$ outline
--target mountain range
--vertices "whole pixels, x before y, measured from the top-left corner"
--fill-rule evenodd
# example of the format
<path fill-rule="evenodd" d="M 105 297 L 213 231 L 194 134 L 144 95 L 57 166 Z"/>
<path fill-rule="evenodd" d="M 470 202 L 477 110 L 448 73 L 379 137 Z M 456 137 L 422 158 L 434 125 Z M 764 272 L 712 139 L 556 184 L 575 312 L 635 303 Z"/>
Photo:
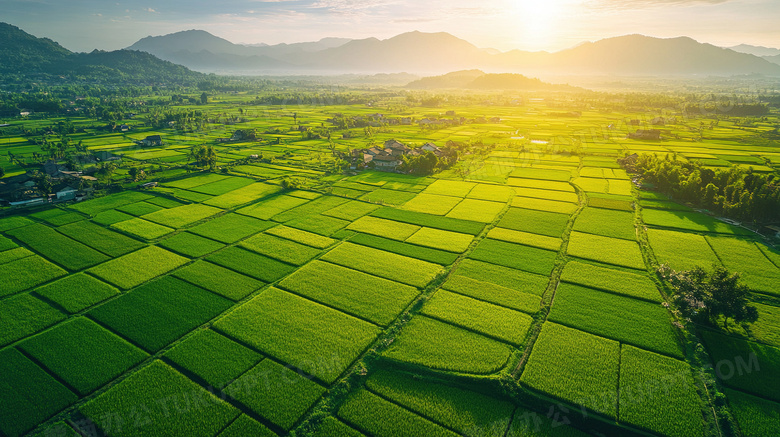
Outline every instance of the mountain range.
<path fill-rule="evenodd" d="M 506 52 L 479 48 L 469 42 L 447 33 L 408 32 L 385 40 L 373 38 L 351 40 L 328 38 L 316 42 L 257 46 L 235 44 L 203 31 L 192 30 L 161 36 L 143 38 L 127 49 L 144 51 L 199 71 L 237 74 L 280 73 L 304 74 L 377 73 L 408 72 L 418 74 L 441 74 L 452 71 L 480 69 L 490 72 L 516 72 L 525 74 L 644 75 L 670 76 L 675 75 L 718 75 L 723 76 L 753 74 L 780 76 L 780 66 L 760 56 L 772 56 L 771 49 L 746 46 L 723 48 L 684 37 L 664 39 L 638 35 L 630 35 L 583 43 L 572 48 L 552 53 L 514 50 Z"/>

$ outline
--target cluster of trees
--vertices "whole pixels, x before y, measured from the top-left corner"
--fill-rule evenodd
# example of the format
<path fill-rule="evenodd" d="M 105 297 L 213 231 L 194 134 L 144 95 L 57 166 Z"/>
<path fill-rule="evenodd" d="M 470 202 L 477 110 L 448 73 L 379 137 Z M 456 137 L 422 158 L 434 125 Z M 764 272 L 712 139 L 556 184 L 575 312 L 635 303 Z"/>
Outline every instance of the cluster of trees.
<path fill-rule="evenodd" d="M 451 167 L 458 161 L 458 152 L 453 150 L 440 157 L 429 151 L 426 151 L 419 155 L 401 155 L 402 163 L 398 169 L 403 172 L 423 176 L 427 176 Z"/>
<path fill-rule="evenodd" d="M 673 154 L 660 158 L 653 154 L 641 154 L 636 159 L 624 158 L 618 160 L 628 171 L 638 173 L 644 181 L 654 184 L 658 190 L 674 198 L 689 202 L 727 217 L 759 223 L 766 223 L 777 219 L 777 213 L 780 209 L 780 179 L 774 174 L 758 174 L 749 169 L 735 166 L 716 170 L 705 168 L 699 161 L 687 162 L 678 161 Z"/>
<path fill-rule="evenodd" d="M 191 148 L 188 155 L 189 159 L 193 160 L 196 167 L 207 168 L 211 171 L 216 170 L 217 158 L 217 153 L 215 148 L 211 145 L 196 145 Z"/>

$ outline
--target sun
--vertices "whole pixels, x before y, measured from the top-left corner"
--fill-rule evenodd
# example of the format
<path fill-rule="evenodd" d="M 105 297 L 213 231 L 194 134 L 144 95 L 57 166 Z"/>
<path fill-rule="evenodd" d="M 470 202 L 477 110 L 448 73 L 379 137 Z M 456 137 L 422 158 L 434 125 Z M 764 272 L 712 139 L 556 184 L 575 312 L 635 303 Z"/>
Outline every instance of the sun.
<path fill-rule="evenodd" d="M 560 31 L 564 15 L 568 15 L 567 7 L 571 6 L 571 1 L 567 0 L 511 0 L 512 19 L 516 24 L 516 28 L 525 46 L 532 49 L 541 49 L 549 45 Z"/>

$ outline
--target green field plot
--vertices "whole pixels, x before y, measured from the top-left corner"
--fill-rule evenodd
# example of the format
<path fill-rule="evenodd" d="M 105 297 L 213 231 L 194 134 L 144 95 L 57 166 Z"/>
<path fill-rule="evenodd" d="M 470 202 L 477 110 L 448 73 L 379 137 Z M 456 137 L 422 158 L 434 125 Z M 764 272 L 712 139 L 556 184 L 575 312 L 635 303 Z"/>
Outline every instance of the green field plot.
<path fill-rule="evenodd" d="M 414 258 L 437 264 L 446 265 L 452 264 L 457 258 L 457 254 L 415 245 L 366 234 L 358 234 L 348 240 L 353 243 L 395 253 L 396 254 Z"/>
<path fill-rule="evenodd" d="M 608 179 L 608 193 L 611 194 L 626 196 L 631 196 L 633 187 L 631 181 L 624 180 Z"/>
<path fill-rule="evenodd" d="M 200 257 L 213 252 L 224 247 L 225 245 L 216 241 L 186 232 L 181 232 L 157 243 L 162 247 L 179 253 L 189 257 Z"/>
<path fill-rule="evenodd" d="M 441 370 L 475 374 L 489 374 L 500 370 L 506 363 L 511 351 L 511 347 L 503 343 L 437 320 L 422 316 L 416 316 L 406 324 L 397 338 L 383 354 L 391 359 Z"/>
<path fill-rule="evenodd" d="M 65 315 L 51 306 L 29 294 L 23 294 L 0 301 L 0 318 L 3 322 L 0 326 L 0 347 L 7 345 L 37 332 L 65 319 Z"/>
<path fill-rule="evenodd" d="M 0 351 L 0 385 L 3 389 L 0 395 L 0 432 L 9 437 L 21 436 L 43 421 L 57 413 L 77 400 L 77 396 L 14 348 L 8 348 Z"/>
<path fill-rule="evenodd" d="M 407 374 L 380 370 L 370 376 L 366 383 L 368 389 L 407 408 L 446 426 L 466 436 L 503 435 L 511 419 L 515 406 L 508 402 L 500 400 L 475 392 L 426 381 L 415 378 Z"/>
<path fill-rule="evenodd" d="M 254 180 L 240 177 L 229 177 L 227 178 L 190 188 L 189 190 L 200 193 L 216 196 L 224 194 L 237 189 L 242 188 L 255 182 Z"/>
<path fill-rule="evenodd" d="M 124 340 L 111 333 L 85 317 L 79 317 L 57 326 L 50 330 L 22 342 L 19 347 L 58 376 L 82 395 L 88 394 L 112 380 L 147 357 L 147 354 Z"/>
<path fill-rule="evenodd" d="M 456 197 L 433 194 L 420 193 L 415 197 L 404 204 L 401 208 L 405 210 L 435 215 L 444 216 L 454 208 L 463 199 L 460 197 Z"/>
<path fill-rule="evenodd" d="M 372 203 L 395 206 L 401 205 L 413 199 L 416 195 L 414 192 L 402 191 L 391 189 L 380 188 L 371 192 L 366 193 L 357 198 Z"/>
<path fill-rule="evenodd" d="M 112 224 L 111 227 L 121 231 L 145 240 L 154 240 L 174 232 L 175 229 L 148 221 L 141 218 L 134 218 L 132 219 Z"/>
<path fill-rule="evenodd" d="M 297 243 L 293 241 L 266 234 L 259 234 L 243 241 L 240 245 L 245 248 L 269 257 L 294 265 L 302 265 L 309 261 L 320 253 L 319 249 Z"/>
<path fill-rule="evenodd" d="M 513 207 L 555 213 L 570 215 L 577 210 L 577 204 L 573 203 L 527 197 L 514 197 L 511 204 Z"/>
<path fill-rule="evenodd" d="M 635 241 L 631 241 L 577 232 L 571 232 L 568 248 L 568 254 L 573 256 L 610 264 L 644 270 L 645 268 L 644 261 L 639 246 Z"/>
<path fill-rule="evenodd" d="M 654 229 L 647 229 L 647 235 L 648 241 L 654 253 L 658 264 L 667 264 L 673 269 L 677 271 L 690 270 L 697 266 L 709 269 L 713 264 L 720 265 L 720 261 L 704 237 L 699 235 L 680 232 Z"/>
<path fill-rule="evenodd" d="M 706 215 L 694 212 L 676 211 L 671 211 L 652 209 L 646 209 L 642 211 L 642 216 L 645 223 L 649 225 L 668 228 L 674 228 L 699 232 L 706 232 L 739 235 L 750 235 L 751 231 L 722 222 Z"/>
<path fill-rule="evenodd" d="M 413 435 L 435 437 L 456 437 L 458 434 L 448 430 L 396 404 L 386 400 L 366 390 L 359 390 L 351 394 L 338 411 L 338 416 L 355 427 L 369 435 L 388 436 Z"/>
<path fill-rule="evenodd" d="M 148 214 L 165 209 L 164 207 L 147 202 L 143 201 L 121 206 L 116 208 L 116 211 L 118 211 L 138 217 L 144 215 Z"/>
<path fill-rule="evenodd" d="M 66 275 L 66 271 L 38 256 L 25 256 L 25 257 L 2 264 L 3 279 L 0 282 L 0 297 L 7 296 L 30 288 L 53 279 Z"/>
<path fill-rule="evenodd" d="M 522 188 L 528 188 L 545 190 L 566 192 L 574 194 L 575 189 L 567 182 L 521 178 L 508 177 L 506 184 L 510 186 Z"/>
<path fill-rule="evenodd" d="M 432 228 L 475 235 L 479 234 L 484 227 L 483 223 L 461 220 L 422 213 L 391 208 L 383 208 L 371 213 L 371 216 L 392 220 L 399 222 Z"/>
<path fill-rule="evenodd" d="M 25 248 L 17 247 L 9 250 L 3 250 L 0 254 L 0 265 L 6 264 L 8 263 L 35 255 L 34 253 Z"/>
<path fill-rule="evenodd" d="M 56 208 L 52 208 L 47 210 L 31 214 L 28 216 L 44 221 L 49 224 L 55 226 L 60 226 L 80 221 L 85 219 L 85 217 L 79 213 L 71 212 Z"/>
<path fill-rule="evenodd" d="M 742 435 L 747 436 L 770 436 L 780 434 L 780 403 L 774 402 L 734 390 L 726 389 L 725 392 L 729 400 L 730 410 L 737 422 Z"/>
<path fill-rule="evenodd" d="M 79 411 L 109 435 L 120 437 L 151 435 L 169 436 L 184 435 L 196 437 L 212 437 L 224 428 L 239 415 L 240 411 L 175 371 L 169 365 L 157 360 L 110 388 L 109 390 L 80 407 Z M 185 397 L 191 401 L 189 408 L 172 408 L 174 401 Z M 143 408 L 145 420 L 138 421 L 138 408 Z M 168 399 L 173 402 L 161 402 L 160 399 Z"/>
<path fill-rule="evenodd" d="M 119 291 L 113 287 L 86 274 L 80 273 L 71 275 L 52 283 L 46 285 L 35 290 L 36 293 L 48 300 L 57 304 L 71 314 L 79 312 L 87 308 L 117 295 Z"/>
<path fill-rule="evenodd" d="M 379 205 L 358 201 L 351 201 L 326 211 L 321 214 L 344 220 L 353 221 L 358 219 L 374 211 L 380 207 Z"/>
<path fill-rule="evenodd" d="M 174 272 L 173 275 L 179 278 L 220 295 L 237 302 L 266 284 L 262 282 L 236 272 L 206 261 L 198 261 Z"/>
<path fill-rule="evenodd" d="M 108 260 L 109 257 L 87 246 L 61 234 L 43 224 L 38 224 L 12 230 L 6 233 L 18 239 L 35 251 L 70 270 L 80 270 Z"/>
<path fill-rule="evenodd" d="M 776 401 L 780 401 L 780 393 L 776 389 L 780 381 L 780 348 L 765 345 L 719 334 L 709 331 L 702 331 L 701 335 L 715 365 L 716 373 L 724 385 L 741 390 Z"/>
<path fill-rule="evenodd" d="M 212 173 L 206 173 L 204 174 L 191 176 L 177 181 L 167 182 L 163 185 L 171 187 L 185 189 L 189 189 L 222 180 L 229 178 L 228 176 Z"/>
<path fill-rule="evenodd" d="M 549 280 L 548 275 L 541 275 L 511 268 L 470 259 L 464 259 L 459 265 L 455 272 L 457 276 L 462 276 L 482 282 L 492 283 L 503 287 L 541 296 L 546 290 Z"/>
<path fill-rule="evenodd" d="M 144 244 L 133 239 L 95 224 L 88 221 L 82 221 L 59 227 L 58 231 L 111 257 L 117 257 L 141 248 Z"/>
<path fill-rule="evenodd" d="M 557 252 L 501 241 L 489 239 L 483 239 L 471 253 L 469 257 L 473 259 L 542 275 L 549 275 L 557 256 Z"/>
<path fill-rule="evenodd" d="M 258 220 L 247 216 L 231 213 L 213 219 L 189 229 L 188 231 L 195 234 L 228 244 L 233 243 L 241 239 L 270 228 L 277 224 L 273 222 Z"/>
<path fill-rule="evenodd" d="M 767 246 L 763 244 L 756 243 L 756 245 L 764 254 L 776 267 L 780 268 L 780 253 L 776 250 L 771 249 Z"/>
<path fill-rule="evenodd" d="M 577 231 L 593 234 L 636 241 L 636 230 L 634 226 L 634 217 L 633 213 L 629 212 L 598 208 L 586 207 L 580 213 L 575 221 L 573 229 Z"/>
<path fill-rule="evenodd" d="M 496 227 L 492 229 L 488 232 L 487 237 L 493 239 L 512 243 L 516 243 L 555 251 L 559 250 L 562 243 L 562 239 L 543 235 L 525 232 L 517 231 L 509 229 Z"/>
<path fill-rule="evenodd" d="M 646 276 L 616 269 L 575 261 L 570 261 L 565 267 L 560 280 L 585 286 L 654 302 L 663 302 L 662 297 L 654 282 Z"/>
<path fill-rule="evenodd" d="M 201 193 L 197 193 L 192 191 L 180 189 L 173 189 L 171 193 L 175 198 L 190 202 L 202 202 L 211 199 L 213 196 Z"/>
<path fill-rule="evenodd" d="M 588 206 L 595 208 L 600 208 L 621 211 L 633 212 L 633 198 L 629 196 L 625 196 L 597 193 L 588 193 Z"/>
<path fill-rule="evenodd" d="M 771 305 L 767 305 L 755 302 L 750 302 L 757 310 L 759 315 L 759 319 L 748 326 L 749 336 L 759 341 L 775 346 L 780 347 L 780 307 Z M 730 324 L 729 327 L 731 331 L 743 335 L 748 334 L 742 326 Z"/>
<path fill-rule="evenodd" d="M 536 313 L 540 308 L 540 297 L 537 295 L 502 286 L 489 282 L 481 281 L 464 276 L 454 275 L 443 286 L 444 289 L 487 302 L 528 313 Z M 547 278 L 543 281 L 546 287 Z"/>
<path fill-rule="evenodd" d="M 406 242 L 422 246 L 458 253 L 464 252 L 469 246 L 473 239 L 472 235 L 459 233 L 437 229 L 423 227 L 405 240 Z"/>
<path fill-rule="evenodd" d="M 403 241 L 410 237 L 420 229 L 420 226 L 385 219 L 371 216 L 366 216 L 358 219 L 347 226 L 347 229 L 368 234 L 396 240 Z"/>
<path fill-rule="evenodd" d="M 505 207 L 504 203 L 472 199 L 464 199 L 445 215 L 447 217 L 485 223 L 491 223 Z"/>
<path fill-rule="evenodd" d="M 274 221 L 284 223 L 297 220 L 308 217 L 317 216 L 324 212 L 350 201 L 348 199 L 332 196 L 322 196 L 296 207 L 287 209 L 273 216 Z"/>
<path fill-rule="evenodd" d="M 165 226 L 173 228 L 180 228 L 220 213 L 220 209 L 204 205 L 195 204 L 181 206 L 174 208 L 162 210 L 142 216 L 143 219 Z"/>
<path fill-rule="evenodd" d="M 514 194 L 514 190 L 510 187 L 500 185 L 482 184 L 477 184 L 468 194 L 465 198 L 491 201 L 505 203 L 510 200 Z"/>
<path fill-rule="evenodd" d="M 543 417 L 538 413 L 519 406 L 515 412 L 514 418 L 506 434 L 506 437 L 586 437 L 590 435 L 583 432 L 577 429 L 566 425 L 567 422 L 560 417 L 556 417 L 553 413 L 550 417 Z"/>
<path fill-rule="evenodd" d="M 295 268 L 287 264 L 276 260 L 238 247 L 231 247 L 207 257 L 207 260 L 238 272 L 247 275 L 265 282 L 273 282 L 289 274 Z"/>
<path fill-rule="evenodd" d="M 706 239 L 726 268 L 734 272 L 739 272 L 743 283 L 756 291 L 780 296 L 780 270 L 764 254 L 753 241 L 719 236 L 708 236 Z"/>
<path fill-rule="evenodd" d="M 30 225 L 36 223 L 25 216 L 12 216 L 0 219 L 0 232 L 4 232 L 9 230 L 18 228 Z"/>
<path fill-rule="evenodd" d="M 229 209 L 273 194 L 281 191 L 281 187 L 262 183 L 256 183 L 237 189 L 204 201 L 205 204 L 220 208 Z"/>
<path fill-rule="evenodd" d="M 325 236 L 330 236 L 350 224 L 349 221 L 338 219 L 332 217 L 321 215 L 314 215 L 295 220 L 285 222 L 287 226 L 297 228 L 302 230 L 319 234 Z"/>
<path fill-rule="evenodd" d="M 533 320 L 526 314 L 455 293 L 440 290 L 424 305 L 422 313 L 428 316 L 448 322 L 515 345 L 521 344 Z"/>
<path fill-rule="evenodd" d="M 98 213 L 94 216 L 92 220 L 95 223 L 106 226 L 112 225 L 116 223 L 126 221 L 134 218 L 133 216 L 116 210 L 109 210 Z"/>
<path fill-rule="evenodd" d="M 325 254 L 321 259 L 360 271 L 418 287 L 423 287 L 441 272 L 442 268 L 438 265 L 380 250 L 350 243 L 343 243 Z"/>
<path fill-rule="evenodd" d="M 557 289 L 552 309 L 549 315 L 549 320 L 608 338 L 631 344 L 666 355 L 682 358 L 682 351 L 678 343 L 667 310 L 658 303 L 651 303 L 566 283 L 562 283 Z"/>
<path fill-rule="evenodd" d="M 423 194 L 440 195 L 459 197 L 466 197 L 468 194 L 477 184 L 472 182 L 457 181 L 453 180 L 438 179 L 429 185 L 423 192 Z"/>
<path fill-rule="evenodd" d="M 142 201 L 150 199 L 154 196 L 136 191 L 126 191 L 119 193 L 110 195 L 78 203 L 69 207 L 71 209 L 93 216 L 101 212 L 111 210 L 120 206 Z"/>
<path fill-rule="evenodd" d="M 518 168 L 510 172 L 510 177 L 517 178 L 535 179 L 555 181 L 568 182 L 571 178 L 571 172 L 567 170 L 559 170 L 528 167 Z"/>
<path fill-rule="evenodd" d="M 307 265 L 280 282 L 279 286 L 316 301 L 370 321 L 377 324 L 385 326 L 392 322 L 409 304 L 419 294 L 418 290 L 412 287 L 333 264 L 316 261 Z"/>
<path fill-rule="evenodd" d="M 270 288 L 215 323 L 216 329 L 319 378 L 327 383 L 333 382 L 380 333 L 380 328 L 361 320 L 295 295 L 276 289 Z"/>
<path fill-rule="evenodd" d="M 548 322 L 543 325 L 520 380 L 524 384 L 531 388 L 616 419 L 618 398 L 617 394 L 620 352 L 620 343 L 563 326 Z"/>
<path fill-rule="evenodd" d="M 582 177 L 578 177 L 571 182 L 576 185 L 586 192 L 607 193 L 608 191 L 608 183 L 606 179 L 600 178 Z"/>
<path fill-rule="evenodd" d="M 313 437 L 362 437 L 365 435 L 351 427 L 340 420 L 332 416 L 328 416 L 319 422 L 312 436 Z"/>
<path fill-rule="evenodd" d="M 19 246 L 11 240 L 0 235 L 0 251 L 4 251 L 16 248 Z"/>
<path fill-rule="evenodd" d="M 242 414 L 224 430 L 218 434 L 218 437 L 243 437 L 247 436 L 260 437 L 275 437 L 278 435 L 266 427 L 248 416 Z"/>
<path fill-rule="evenodd" d="M 320 249 L 324 249 L 335 243 L 337 240 L 319 235 L 315 233 L 310 232 L 282 225 L 280 225 L 266 231 L 266 234 L 268 234 L 283 238 L 312 247 Z"/>
<path fill-rule="evenodd" d="M 568 224 L 569 216 L 564 214 L 520 208 L 510 208 L 499 222 L 498 227 L 505 228 L 525 232 L 529 232 L 552 237 L 560 238 Z"/>
<path fill-rule="evenodd" d="M 575 203 L 575 204 L 579 202 L 579 198 L 576 193 L 559 191 L 532 188 L 516 187 L 514 189 L 518 197 L 523 197 L 564 202 Z"/>
<path fill-rule="evenodd" d="M 622 344 L 620 367 L 620 391 L 619 402 L 620 420 L 663 435 L 676 437 L 701 436 L 704 430 L 699 396 L 696 391 L 690 366 L 684 362 Z"/>
<path fill-rule="evenodd" d="M 211 330 L 202 330 L 176 345 L 164 354 L 165 358 L 179 367 L 200 379 L 210 386 L 221 390 L 229 383 L 257 364 L 263 357 L 258 353 Z"/>
<path fill-rule="evenodd" d="M 90 273 L 122 289 L 129 289 L 187 263 L 188 259 L 154 246 L 149 246 L 134 252 L 102 264 L 89 270 Z"/>
<path fill-rule="evenodd" d="M 228 386 L 225 390 L 228 395 L 237 400 L 253 411 L 269 420 L 283 429 L 290 429 L 298 420 L 325 392 L 325 388 L 295 371 L 271 360 L 266 359 L 250 370 Z"/>
<path fill-rule="evenodd" d="M 165 197 L 157 196 L 147 200 L 145 203 L 151 204 L 165 208 L 171 208 L 181 206 L 182 204 L 181 202 Z"/>
<path fill-rule="evenodd" d="M 148 284 L 96 308 L 90 311 L 88 315 L 114 331 L 150 352 L 156 352 L 196 327 L 229 308 L 234 303 L 210 292 L 172 277 L 165 277 Z"/>

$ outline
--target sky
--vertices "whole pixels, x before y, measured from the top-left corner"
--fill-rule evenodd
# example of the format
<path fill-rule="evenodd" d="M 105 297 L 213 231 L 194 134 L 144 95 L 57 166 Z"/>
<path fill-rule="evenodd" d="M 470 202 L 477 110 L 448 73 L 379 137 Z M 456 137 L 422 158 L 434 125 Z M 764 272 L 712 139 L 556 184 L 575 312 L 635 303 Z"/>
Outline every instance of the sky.
<path fill-rule="evenodd" d="M 15 25 L 38 37 L 50 37 L 72 51 L 111 50 L 127 47 L 142 37 L 192 29 L 204 30 L 236 43 L 263 43 L 270 44 L 315 41 L 325 37 L 368 38 L 385 39 L 407 31 L 448 32 L 483 48 L 557 51 L 588 41 L 636 33 L 658 37 L 690 36 L 698 41 L 721 46 L 731 46 L 743 43 L 780 48 L 780 0 L 406 0 L 28 0 L 0 0 L 0 21 Z"/>

